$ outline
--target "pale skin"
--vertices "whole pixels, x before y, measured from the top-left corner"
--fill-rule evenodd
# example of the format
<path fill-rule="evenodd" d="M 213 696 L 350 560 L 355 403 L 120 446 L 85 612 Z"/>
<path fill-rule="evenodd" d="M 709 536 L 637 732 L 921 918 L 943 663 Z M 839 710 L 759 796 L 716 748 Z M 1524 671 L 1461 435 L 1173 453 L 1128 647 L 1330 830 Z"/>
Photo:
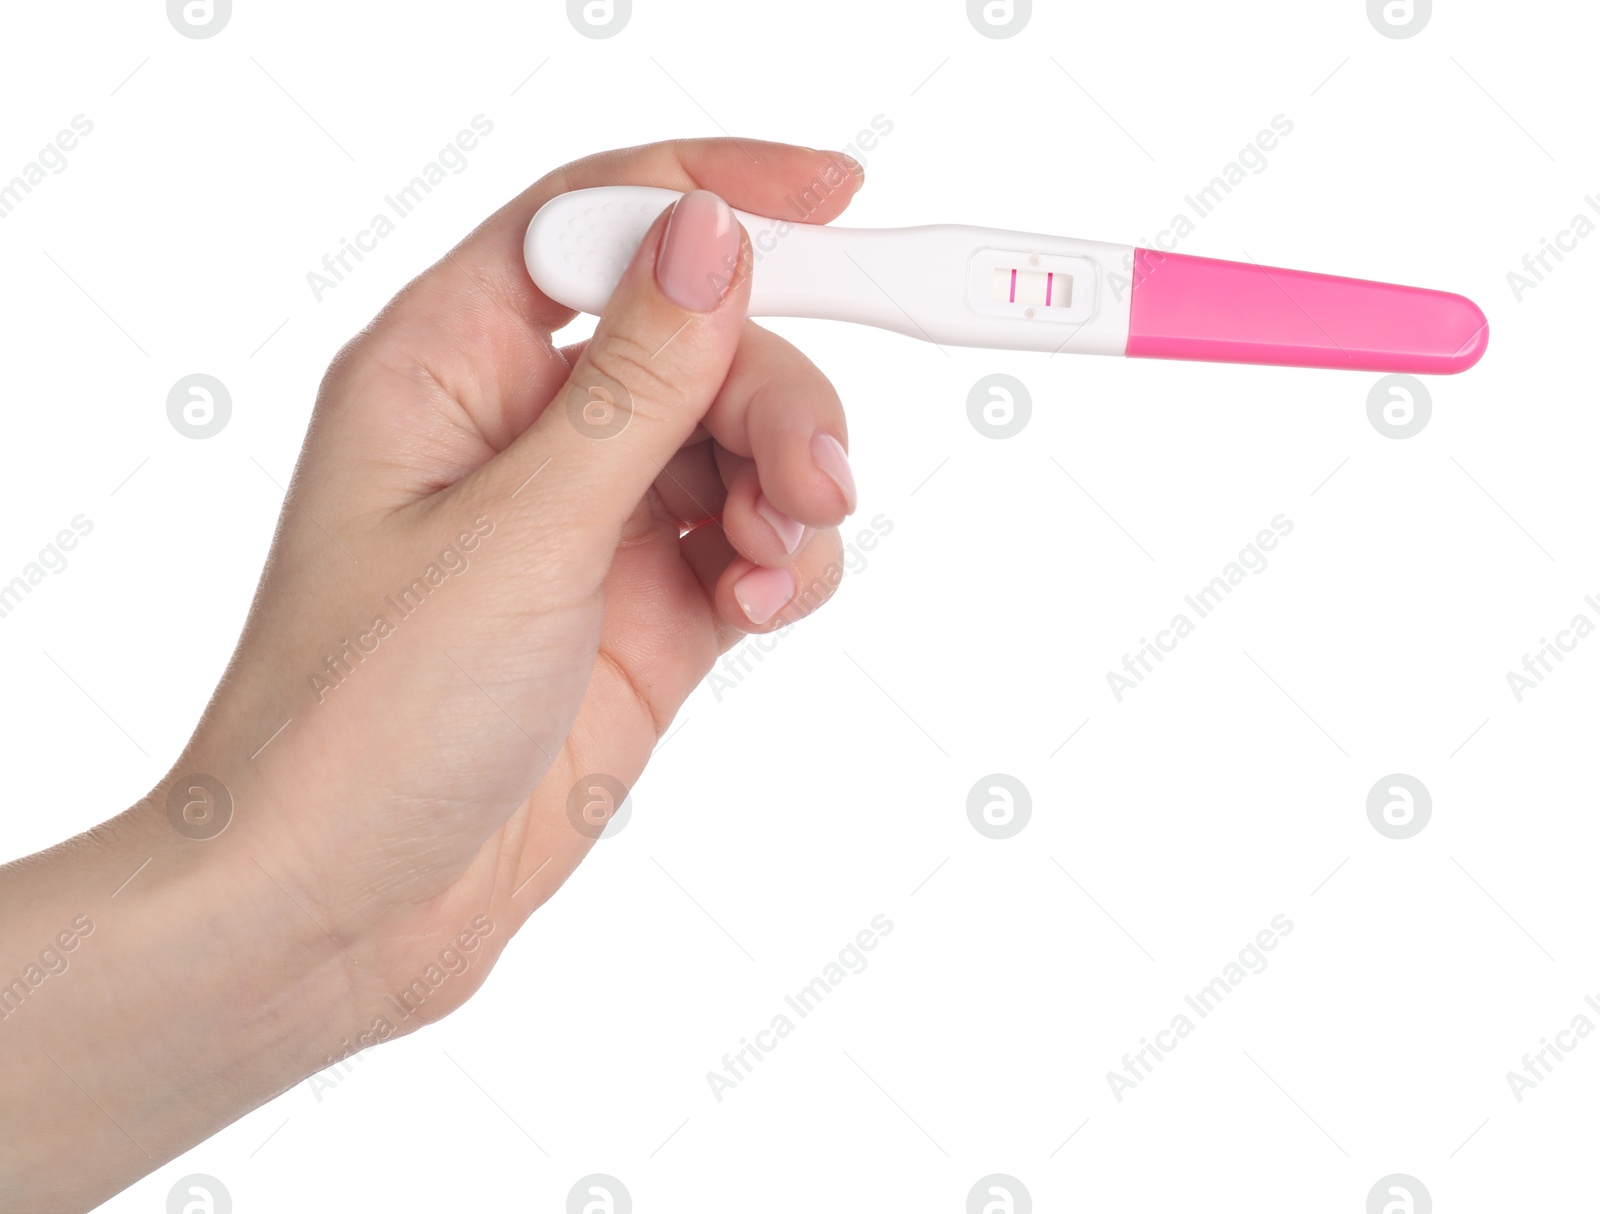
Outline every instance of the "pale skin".
<path fill-rule="evenodd" d="M 531 284 L 521 261 L 521 236 L 535 210 L 557 192 L 629 183 L 708 192 L 755 213 L 832 220 L 862 184 L 860 167 L 839 154 L 744 140 L 681 141 L 601 154 L 558 169 L 508 204 L 405 290 L 337 356 L 326 375 L 261 582 L 230 665 L 184 752 L 148 797 L 87 833 L 0 869 L 0 982 L 22 981 L 0 992 L 0 1209 L 45 1212 L 86 1210 L 361 1044 L 435 1022 L 471 996 L 521 924 L 562 885 L 593 844 L 568 813 L 573 785 L 599 772 L 630 788 L 684 700 L 729 646 L 807 615 L 838 583 L 840 524 L 855 507 L 843 407 L 824 375 L 793 347 L 746 319 L 752 250 L 717 200 L 699 194 L 656 220 L 589 342 L 558 348 L 550 336 L 574 317 Z M 402 1015 L 388 999 L 425 975 L 451 947 L 471 962 Z M 386 599 L 443 563 L 421 606 L 402 616 Z M 224 830 L 203 838 L 221 820 L 190 777 L 220 780 L 233 806 Z M 621 387 L 624 427 L 604 405 Z"/>

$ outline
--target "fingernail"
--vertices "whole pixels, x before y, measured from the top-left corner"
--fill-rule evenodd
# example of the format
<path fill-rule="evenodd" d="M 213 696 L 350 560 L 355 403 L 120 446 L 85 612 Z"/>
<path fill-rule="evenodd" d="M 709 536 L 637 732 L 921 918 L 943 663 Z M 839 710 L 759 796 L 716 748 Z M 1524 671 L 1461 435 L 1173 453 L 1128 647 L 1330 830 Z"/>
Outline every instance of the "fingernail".
<path fill-rule="evenodd" d="M 785 553 L 792 555 L 799 547 L 804 535 L 805 525 L 777 509 L 763 493 L 759 493 L 755 503 L 755 510 L 770 525 L 785 549 Z"/>
<path fill-rule="evenodd" d="M 694 311 L 712 311 L 725 296 L 737 270 L 741 241 L 741 230 L 727 204 L 715 194 L 699 189 L 684 194 L 672 209 L 658 254 L 656 273 L 662 291 L 678 306 Z"/>
<path fill-rule="evenodd" d="M 811 451 L 814 461 L 838 485 L 846 500 L 848 512 L 853 512 L 857 504 L 856 486 L 846 453 L 839 441 L 826 432 L 818 432 L 812 440 Z"/>
<path fill-rule="evenodd" d="M 742 609 L 753 624 L 764 624 L 792 599 L 795 593 L 795 578 L 788 568 L 773 568 L 757 566 L 734 583 L 734 594 Z"/>

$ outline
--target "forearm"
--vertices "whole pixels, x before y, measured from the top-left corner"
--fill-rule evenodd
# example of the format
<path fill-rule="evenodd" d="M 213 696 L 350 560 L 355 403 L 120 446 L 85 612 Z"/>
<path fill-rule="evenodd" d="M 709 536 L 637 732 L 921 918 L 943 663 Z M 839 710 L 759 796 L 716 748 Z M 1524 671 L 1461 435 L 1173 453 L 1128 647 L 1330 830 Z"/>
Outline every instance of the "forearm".
<path fill-rule="evenodd" d="M 845 558 L 838 525 L 857 506 L 839 394 L 798 350 L 746 320 L 754 254 L 732 208 L 760 211 L 829 181 L 810 220 L 834 219 L 861 181 L 859 166 L 809 149 L 726 140 L 655 145 L 577 161 L 534 184 L 405 290 L 330 367 L 239 648 L 170 784 L 105 828 L 0 871 L 0 1062 L 11 1101 L 0 1103 L 0 1210 L 82 1211 L 344 1054 L 437 1021 L 472 996 L 520 924 L 562 884 L 617 813 L 669 722 L 721 651 L 749 632 L 785 629 L 830 596 Z M 690 189 L 654 218 L 589 340 L 563 352 L 551 337 L 574 314 L 536 289 L 519 255 L 531 218 L 561 191 L 626 183 Z M 205 820 L 209 788 L 234 812 L 225 823 Z"/>
<path fill-rule="evenodd" d="M 145 805 L 46 853 L 0 868 L 0 1067 L 7 1089 L 24 1097 L 0 1101 L 0 1207 L 8 1211 L 85 1211 L 318 1068 L 351 1018 L 347 958 L 268 873 L 272 859 L 253 860 L 239 848 L 186 838 L 174 831 L 159 807 Z"/>

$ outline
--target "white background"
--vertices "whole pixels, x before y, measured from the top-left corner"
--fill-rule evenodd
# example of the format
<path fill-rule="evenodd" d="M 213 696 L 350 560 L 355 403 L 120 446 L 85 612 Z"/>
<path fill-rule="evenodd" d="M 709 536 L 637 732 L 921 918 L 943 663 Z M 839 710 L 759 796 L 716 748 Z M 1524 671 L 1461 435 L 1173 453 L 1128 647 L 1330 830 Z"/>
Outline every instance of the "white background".
<path fill-rule="evenodd" d="M 473 1002 L 441 1025 L 364 1055 L 332 1090 L 301 1084 L 104 1207 L 158 1212 L 177 1177 L 200 1171 L 224 1181 L 238 1210 L 563 1209 L 573 1181 L 595 1171 L 621 1178 L 639 1210 L 961 1210 L 980 1175 L 1014 1175 L 1041 1209 L 1362 1210 L 1379 1176 L 1415 1175 L 1441 1211 L 1573 1208 L 1592 1195 L 1600 1041 L 1590 1037 L 1519 1104 L 1504 1077 L 1600 991 L 1592 949 L 1597 640 L 1588 640 L 1519 704 L 1504 677 L 1600 590 L 1591 473 L 1597 434 L 1591 372 L 1600 239 L 1585 242 L 1518 303 L 1505 277 L 1600 189 L 1592 124 L 1592 7 L 1442 3 L 1418 37 L 1380 37 L 1359 1 L 1042 5 L 1017 37 L 979 37 L 958 1 L 717 5 L 641 0 L 617 37 L 581 38 L 558 3 L 237 3 L 227 29 L 204 41 L 179 37 L 157 1 L 8 7 L 0 88 L 0 178 L 10 178 L 80 112 L 95 130 L 0 226 L 0 316 L 10 378 L 0 504 L 0 581 L 15 575 L 77 513 L 95 524 L 70 561 L 0 624 L 7 796 L 0 855 L 23 855 L 88 827 L 141 797 L 178 753 L 225 663 L 252 592 L 323 367 L 390 295 L 499 204 L 554 166 L 597 149 L 719 131 L 842 149 L 879 114 L 891 122 L 846 223 L 965 222 L 1118 241 L 1146 241 L 1278 113 L 1295 128 L 1180 251 L 1432 286 L 1471 295 L 1491 317 L 1489 353 L 1472 372 L 1429 381 L 1434 414 L 1420 435 L 1396 441 L 1367 420 L 1374 375 L 947 349 L 860 327 L 777 321 L 835 380 L 848 407 L 862 525 L 881 513 L 894 527 L 825 612 L 788 636 L 729 692 L 697 692 L 634 793 L 632 819 L 530 923 Z M 469 162 L 319 304 L 304 277 L 478 113 L 495 124 Z M 1248 582 L 1119 704 L 1105 676 L 1280 513 L 1294 529 Z M 747 1081 L 717 1102 L 705 1077 L 879 913 L 895 930 Z M 1279 913 L 1295 925 L 1255 974 L 1120 1103 L 1105 1078 Z M 230 425 L 206 442 L 179 436 L 165 415 L 167 389 L 192 371 L 219 376 L 234 397 Z M 1433 819 L 1414 839 L 1386 839 L 1366 819 L 1368 789 L 1398 771 L 1432 791 Z M 987 438 L 967 419 L 967 390 L 993 371 L 1024 381 L 1034 412 L 1017 437 Z M 1032 820 L 1011 840 L 982 837 L 965 812 L 973 783 L 998 771 L 1031 790 Z"/>

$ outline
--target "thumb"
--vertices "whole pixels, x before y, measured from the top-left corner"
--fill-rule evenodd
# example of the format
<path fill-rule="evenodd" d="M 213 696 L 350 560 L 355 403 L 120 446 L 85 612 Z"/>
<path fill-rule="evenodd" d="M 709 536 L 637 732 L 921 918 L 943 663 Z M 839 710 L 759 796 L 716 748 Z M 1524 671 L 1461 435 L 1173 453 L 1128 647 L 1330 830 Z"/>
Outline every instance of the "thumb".
<path fill-rule="evenodd" d="M 483 470 L 496 498 L 517 494 L 517 515 L 543 532 L 553 523 L 603 561 L 596 574 L 603 577 L 623 525 L 668 462 L 694 431 L 720 390 L 738 345 L 749 296 L 749 244 L 730 207 L 714 193 L 696 189 L 682 196 L 651 227 L 622 276 L 576 366 L 535 423 Z"/>

